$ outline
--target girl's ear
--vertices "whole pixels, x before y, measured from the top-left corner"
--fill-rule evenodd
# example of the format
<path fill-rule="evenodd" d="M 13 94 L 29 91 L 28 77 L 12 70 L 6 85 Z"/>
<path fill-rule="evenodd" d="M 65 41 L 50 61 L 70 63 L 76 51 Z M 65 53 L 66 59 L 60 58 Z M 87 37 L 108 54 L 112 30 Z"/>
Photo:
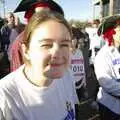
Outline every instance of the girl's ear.
<path fill-rule="evenodd" d="M 29 53 L 27 48 L 24 43 L 23 45 L 22 43 L 22 49 L 23 57 L 24 57 L 28 60 L 30 60 Z"/>

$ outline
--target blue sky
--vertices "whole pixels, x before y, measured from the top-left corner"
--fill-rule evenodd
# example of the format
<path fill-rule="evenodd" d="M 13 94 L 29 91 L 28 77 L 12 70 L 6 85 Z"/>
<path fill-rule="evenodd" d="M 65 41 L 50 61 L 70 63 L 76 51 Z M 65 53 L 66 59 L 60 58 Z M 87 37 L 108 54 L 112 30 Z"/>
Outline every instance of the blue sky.
<path fill-rule="evenodd" d="M 92 19 L 93 15 L 92 4 L 92 0 L 56 0 L 56 2 L 58 2 L 62 7 L 64 9 L 65 15 L 68 20 L 72 19 L 83 20 L 88 20 Z M 13 11 L 19 3 L 21 0 L 5 0 L 5 9 L 6 13 L 8 11 Z M 0 3 L 0 13 L 2 17 L 3 15 L 3 7 Z M 17 14 L 21 16 L 23 15 L 19 14 Z M 21 18 L 22 20 L 22 17 Z"/>
<path fill-rule="evenodd" d="M 69 18 L 72 19 L 70 18 L 79 19 L 90 19 L 88 18 L 92 17 L 92 0 L 58 0 L 59 4 L 61 5 L 65 12 L 66 17 L 69 19 Z"/>

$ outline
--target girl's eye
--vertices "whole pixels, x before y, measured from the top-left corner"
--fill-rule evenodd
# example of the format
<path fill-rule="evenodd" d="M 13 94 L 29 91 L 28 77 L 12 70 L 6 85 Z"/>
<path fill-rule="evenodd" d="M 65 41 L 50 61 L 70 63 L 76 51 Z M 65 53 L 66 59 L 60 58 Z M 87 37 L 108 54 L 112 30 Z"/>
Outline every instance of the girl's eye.
<path fill-rule="evenodd" d="M 61 44 L 61 47 L 69 47 L 69 44 Z"/>
<path fill-rule="evenodd" d="M 39 47 L 46 48 L 52 48 L 53 45 L 51 44 L 44 44 Z"/>

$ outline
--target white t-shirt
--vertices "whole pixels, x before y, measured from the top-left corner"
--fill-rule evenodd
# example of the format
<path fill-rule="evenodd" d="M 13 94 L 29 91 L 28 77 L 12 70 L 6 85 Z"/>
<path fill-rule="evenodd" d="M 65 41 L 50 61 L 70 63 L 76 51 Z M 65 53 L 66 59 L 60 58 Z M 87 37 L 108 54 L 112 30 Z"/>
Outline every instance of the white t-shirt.
<path fill-rule="evenodd" d="M 99 28 L 94 28 L 90 27 L 92 28 L 86 28 L 86 32 L 88 33 L 90 40 L 90 50 L 91 50 L 95 48 L 101 48 L 101 44 L 102 40 L 100 36 L 99 37 L 97 33 L 98 29 Z"/>
<path fill-rule="evenodd" d="M 75 90 L 74 84 L 72 81 L 71 75 L 69 70 L 66 72 L 64 77 L 63 78 L 54 80 L 49 87 L 44 87 L 42 88 L 35 86 L 28 81 L 25 77 L 23 73 L 23 70 L 24 66 L 22 66 L 16 71 L 10 74 L 4 78 L 0 81 L 0 112 L 1 118 L 0 120 L 4 118 L 6 120 L 75 120 L 75 111 L 74 104 L 77 103 L 77 96 Z"/>
<path fill-rule="evenodd" d="M 81 81 L 79 85 L 75 87 L 77 88 L 75 89 L 79 89 L 84 83 L 84 86 L 86 82 L 85 78 L 85 74 L 84 61 L 83 55 L 80 49 L 77 49 L 75 53 L 73 55 L 72 53 L 71 62 L 71 66 L 73 78 L 75 83 L 76 83 L 80 81 Z"/>
<path fill-rule="evenodd" d="M 102 104 L 104 105 L 112 111 L 120 115 L 120 99 L 115 97 L 113 96 L 117 96 L 120 96 L 120 54 L 117 49 L 113 46 L 108 46 L 107 44 L 102 48 L 101 49 L 97 55 L 95 59 L 95 63 L 94 64 L 96 76 L 98 81 L 100 85 L 99 91 L 97 96 L 97 100 Z"/>

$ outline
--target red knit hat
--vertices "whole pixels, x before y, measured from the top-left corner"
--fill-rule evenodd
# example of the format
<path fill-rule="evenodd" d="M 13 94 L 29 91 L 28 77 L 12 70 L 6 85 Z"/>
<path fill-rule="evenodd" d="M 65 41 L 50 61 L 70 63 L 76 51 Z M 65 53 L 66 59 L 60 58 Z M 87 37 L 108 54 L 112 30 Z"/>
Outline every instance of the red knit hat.
<path fill-rule="evenodd" d="M 31 19 L 29 18 L 33 15 L 35 8 L 40 7 L 47 7 L 54 11 L 55 11 L 63 15 L 64 17 L 64 13 L 63 10 L 57 3 L 52 0 L 33 0 L 35 1 L 31 0 L 22 0 L 18 6 L 14 11 L 15 12 L 24 12 L 25 10 L 25 14 L 24 17 L 28 19 Z"/>
<path fill-rule="evenodd" d="M 26 18 L 28 20 L 31 18 L 34 12 L 35 8 L 41 7 L 46 8 L 50 8 L 52 11 L 52 7 L 47 3 L 41 2 L 42 3 L 38 2 L 34 4 L 33 4 L 31 8 L 25 12 L 24 18 Z"/>
<path fill-rule="evenodd" d="M 116 33 L 114 29 L 117 25 L 120 25 L 120 15 L 115 15 L 113 16 L 109 16 L 103 19 L 102 23 L 101 24 L 98 29 L 98 33 L 99 37 L 101 35 L 103 35 L 103 38 L 108 41 L 109 46 L 112 45 L 113 41 L 113 35 Z"/>

